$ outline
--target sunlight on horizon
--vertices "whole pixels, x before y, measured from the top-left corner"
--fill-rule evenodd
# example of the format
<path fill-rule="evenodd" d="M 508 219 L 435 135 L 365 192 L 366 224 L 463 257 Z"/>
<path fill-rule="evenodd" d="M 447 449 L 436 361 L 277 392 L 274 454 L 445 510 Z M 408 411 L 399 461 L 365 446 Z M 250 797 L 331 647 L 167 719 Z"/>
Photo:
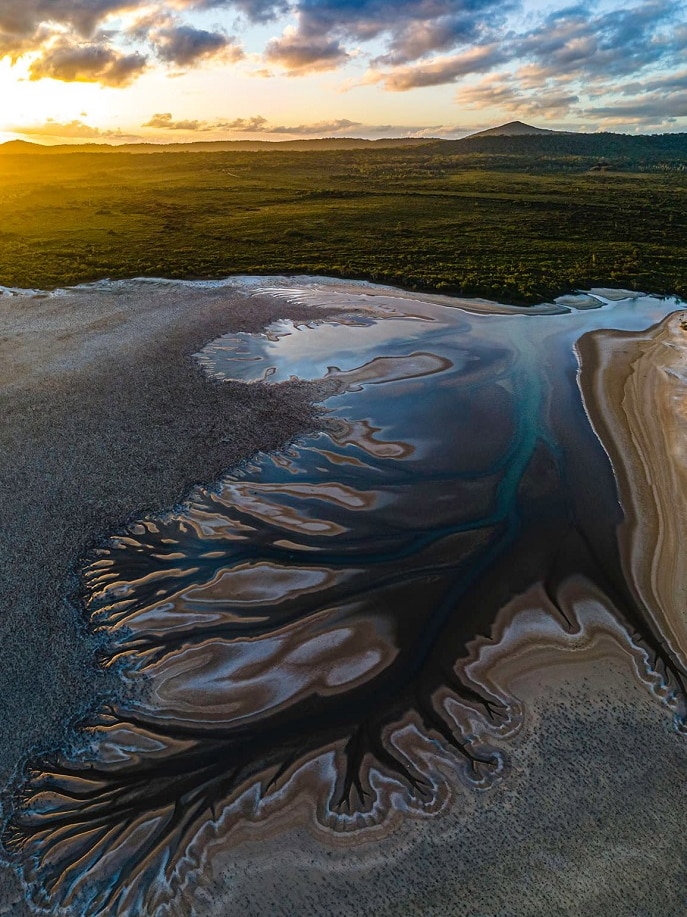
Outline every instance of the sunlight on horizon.
<path fill-rule="evenodd" d="M 287 9 L 269 0 L 254 8 L 249 0 L 236 9 L 215 7 L 198 12 L 188 0 L 130 0 L 120 12 L 99 14 L 76 0 L 64 0 L 58 11 L 45 2 L 28 6 L 26 32 L 0 32 L 0 93 L 3 99 L 0 134 L 42 143 L 278 139 L 314 136 L 455 136 L 516 119 L 557 130 L 601 129 L 652 132 L 685 129 L 683 97 L 687 76 L 681 57 L 687 26 L 683 2 L 657 7 L 653 0 L 635 0 L 630 8 L 609 0 L 593 8 L 526 0 L 523 7 L 504 9 L 494 0 L 459 9 L 443 0 L 426 12 L 420 6 L 362 2 L 356 9 L 338 0 L 323 0 L 318 6 L 297 0 Z"/>

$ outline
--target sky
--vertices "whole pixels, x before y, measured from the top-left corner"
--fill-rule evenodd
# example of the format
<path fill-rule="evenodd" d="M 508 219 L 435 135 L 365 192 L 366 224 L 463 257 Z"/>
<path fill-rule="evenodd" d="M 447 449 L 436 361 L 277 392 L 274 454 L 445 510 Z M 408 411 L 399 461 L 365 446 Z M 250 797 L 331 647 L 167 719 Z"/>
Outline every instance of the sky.
<path fill-rule="evenodd" d="M 243 139 L 284 140 L 311 137 L 459 136 L 513 119 L 552 129 L 651 133 L 687 130 L 687 0 L 601 0 L 566 3 L 537 0 L 119 0 L 0 0 L 0 141 L 18 138 L 43 143 Z"/>

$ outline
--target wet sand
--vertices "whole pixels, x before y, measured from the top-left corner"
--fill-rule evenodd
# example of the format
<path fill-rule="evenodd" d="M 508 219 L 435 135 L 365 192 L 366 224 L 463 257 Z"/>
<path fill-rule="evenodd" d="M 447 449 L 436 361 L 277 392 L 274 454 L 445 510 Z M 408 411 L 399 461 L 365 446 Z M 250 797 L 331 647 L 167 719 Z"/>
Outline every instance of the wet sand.
<path fill-rule="evenodd" d="M 507 779 L 485 793 L 459 789 L 450 807 L 433 820 L 405 820 L 393 835 L 355 847 L 324 847 L 305 830 L 290 831 L 271 841 L 249 841 L 217 862 L 212 883 L 194 889 L 192 897 L 212 917 L 273 915 L 277 917 L 332 915 L 336 917 L 683 917 L 687 910 L 687 857 L 684 738 L 675 733 L 669 716 L 637 683 L 626 661 L 583 653 L 574 663 L 566 653 L 516 686 L 518 697 L 528 709 L 527 725 L 513 740 L 503 743 L 514 765 Z"/>
<path fill-rule="evenodd" d="M 676 734 L 667 711 L 639 686 L 627 663 L 584 656 L 575 663 L 566 655 L 517 686 L 518 696 L 528 707 L 527 726 L 507 746 L 515 765 L 507 780 L 481 795 L 465 789 L 440 816 L 429 821 L 407 820 L 389 837 L 355 846 L 324 845 L 302 825 L 270 839 L 248 840 L 215 861 L 211 876 L 177 897 L 174 915 L 188 915 L 193 907 L 211 917 L 265 917 L 323 917 L 611 917 L 683 917 L 687 910 L 687 854 L 684 738 Z M 29 917 L 18 882 L 9 872 L 0 899 L 0 914 Z"/>
<path fill-rule="evenodd" d="M 309 308 L 221 289 L 195 297 L 190 289 L 162 293 L 151 287 L 139 293 L 89 292 L 45 299 L 0 298 L 0 374 L 3 520 L 1 531 L 3 616 L 0 622 L 0 774 L 4 782 L 32 745 L 43 750 L 64 742 L 65 723 L 120 686 L 94 666 L 95 645 L 67 598 L 74 589 L 73 569 L 87 548 L 126 519 L 173 505 L 195 481 L 213 481 L 229 466 L 260 450 L 277 448 L 299 433 L 319 428 L 323 420 L 311 403 L 319 390 L 306 382 L 254 387 L 208 381 L 189 356 L 227 329 L 257 331 L 276 318 L 310 316 Z M 528 639 L 522 649 L 505 610 L 494 643 L 504 651 L 484 664 L 490 686 L 500 686 L 527 708 L 527 717 L 511 734 L 498 736 L 513 764 L 507 778 L 485 793 L 458 783 L 440 818 L 401 819 L 393 832 L 345 844 L 325 844 L 297 819 L 273 838 L 265 834 L 218 855 L 212 881 L 179 891 L 168 913 L 322 915 L 444 915 L 472 917 L 597 917 L 685 917 L 687 844 L 685 837 L 687 752 L 667 710 L 643 685 L 641 660 L 629 653 L 611 625 L 574 640 L 563 625 L 545 636 L 535 664 L 523 664 L 536 642 Z M 0 914 L 27 915 L 17 881 L 8 873 L 0 884 Z M 479 646 L 471 662 L 479 671 Z"/>

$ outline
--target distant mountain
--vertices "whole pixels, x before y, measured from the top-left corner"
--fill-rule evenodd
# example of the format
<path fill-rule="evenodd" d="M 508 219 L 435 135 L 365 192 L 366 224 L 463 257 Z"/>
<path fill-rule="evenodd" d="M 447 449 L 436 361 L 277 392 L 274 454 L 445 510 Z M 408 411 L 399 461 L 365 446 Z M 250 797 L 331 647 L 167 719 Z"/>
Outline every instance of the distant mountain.
<path fill-rule="evenodd" d="M 485 137 L 502 136 L 538 135 L 564 133 L 563 132 L 536 127 L 517 120 L 505 124 L 484 130 L 469 135 L 469 139 Z"/>
<path fill-rule="evenodd" d="M 435 142 L 430 138 L 390 138 L 375 140 L 370 140 L 359 138 L 336 138 L 330 138 L 275 141 L 208 141 L 176 142 L 160 144 L 143 142 L 117 145 L 105 143 L 94 143 L 46 145 L 19 140 L 15 140 L 0 144 L 0 154 L 11 154 L 122 153 L 149 154 L 169 152 L 233 152 L 346 150 L 413 147 Z"/>
<path fill-rule="evenodd" d="M 0 144 L 0 153 L 11 154 L 21 154 L 32 153 L 37 151 L 40 152 L 46 148 L 38 144 L 20 140 L 13 140 Z"/>

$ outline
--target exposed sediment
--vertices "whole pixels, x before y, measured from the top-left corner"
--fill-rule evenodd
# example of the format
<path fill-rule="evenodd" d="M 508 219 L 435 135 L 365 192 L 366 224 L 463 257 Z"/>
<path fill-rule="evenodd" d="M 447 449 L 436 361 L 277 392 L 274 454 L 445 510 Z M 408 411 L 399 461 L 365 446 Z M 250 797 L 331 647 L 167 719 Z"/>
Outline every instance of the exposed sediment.
<path fill-rule="evenodd" d="M 586 408 L 594 427 L 611 460 L 616 476 L 625 519 L 618 531 L 626 579 L 667 648 L 683 670 L 687 667 L 687 456 L 687 312 L 678 312 L 665 319 L 658 327 L 642 334 L 601 330 L 586 335 L 577 343 L 581 365 L 580 381 Z"/>
<path fill-rule="evenodd" d="M 31 745 L 47 748 L 63 741 L 65 724 L 109 688 L 93 663 L 94 644 L 86 637 L 80 615 L 67 601 L 77 560 L 93 541 L 135 514 L 174 504 L 194 482 L 213 480 L 226 468 L 258 451 L 278 448 L 297 434 L 319 426 L 311 385 L 294 383 L 261 391 L 209 382 L 190 357 L 196 349 L 228 329 L 256 330 L 291 311 L 294 318 L 310 314 L 309 310 L 246 295 L 226 287 L 195 290 L 193 285 L 145 283 L 88 287 L 36 298 L 29 294 L 0 296 L 0 499 L 3 505 L 0 532 L 0 775 L 6 777 Z"/>

